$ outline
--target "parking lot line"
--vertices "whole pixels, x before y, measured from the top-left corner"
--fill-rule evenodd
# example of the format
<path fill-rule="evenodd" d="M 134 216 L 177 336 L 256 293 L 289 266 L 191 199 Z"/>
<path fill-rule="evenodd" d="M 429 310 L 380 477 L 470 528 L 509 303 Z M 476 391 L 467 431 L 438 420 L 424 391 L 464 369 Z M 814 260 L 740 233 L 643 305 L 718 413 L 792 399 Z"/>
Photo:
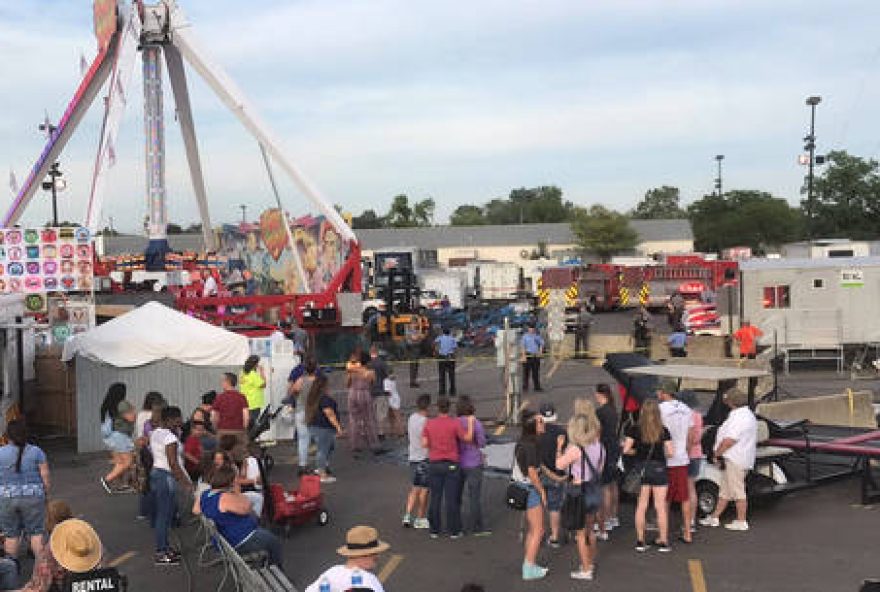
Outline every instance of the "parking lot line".
<path fill-rule="evenodd" d="M 707 588 L 704 577 L 702 563 L 700 560 L 692 559 L 688 561 L 688 568 L 690 575 L 691 583 L 693 592 L 707 592 Z"/>
<path fill-rule="evenodd" d="M 377 576 L 380 581 L 383 585 L 397 568 L 403 560 L 403 555 L 393 554 Z"/>
<path fill-rule="evenodd" d="M 129 560 L 136 555 L 136 551 L 129 551 L 112 560 L 108 565 L 108 567 L 114 568 L 120 565 Z"/>

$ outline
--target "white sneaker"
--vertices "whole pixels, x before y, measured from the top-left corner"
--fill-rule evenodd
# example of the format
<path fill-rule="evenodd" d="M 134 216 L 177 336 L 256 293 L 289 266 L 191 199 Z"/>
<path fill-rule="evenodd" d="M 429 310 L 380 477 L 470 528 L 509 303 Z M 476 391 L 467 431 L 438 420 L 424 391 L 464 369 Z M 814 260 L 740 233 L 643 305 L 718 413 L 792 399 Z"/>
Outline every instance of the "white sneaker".
<path fill-rule="evenodd" d="M 596 533 L 596 535 L 597 539 L 601 541 L 607 541 L 609 540 L 609 536 L 608 532 L 604 531 L 600 531 Z"/>
<path fill-rule="evenodd" d="M 707 516 L 702 519 L 699 522 L 700 525 L 710 527 L 717 527 L 721 525 L 719 519 L 712 516 Z"/>
<path fill-rule="evenodd" d="M 416 518 L 413 523 L 414 529 L 427 529 L 430 527 L 429 522 L 426 518 Z"/>
<path fill-rule="evenodd" d="M 586 571 L 582 569 L 570 573 L 571 579 L 582 580 L 593 580 L 594 574 L 592 569 Z"/>
<path fill-rule="evenodd" d="M 620 526 L 620 522 L 618 517 L 612 517 L 609 521 L 611 524 L 612 528 L 616 528 Z"/>
<path fill-rule="evenodd" d="M 609 532 L 615 528 L 615 527 L 612 520 L 610 519 L 609 519 L 604 522 L 604 531 Z"/>
<path fill-rule="evenodd" d="M 725 528 L 732 531 L 749 531 L 749 526 L 747 521 L 735 520 L 725 525 Z"/>

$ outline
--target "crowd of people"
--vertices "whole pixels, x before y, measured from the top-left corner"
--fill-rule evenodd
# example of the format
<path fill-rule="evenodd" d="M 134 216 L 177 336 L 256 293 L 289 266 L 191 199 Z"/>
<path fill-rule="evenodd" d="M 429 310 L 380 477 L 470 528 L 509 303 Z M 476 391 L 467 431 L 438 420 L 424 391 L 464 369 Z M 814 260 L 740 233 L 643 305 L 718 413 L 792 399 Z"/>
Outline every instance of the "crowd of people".
<path fill-rule="evenodd" d="M 622 422 L 611 386 L 600 383 L 591 397 L 577 398 L 567 425 L 559 424 L 555 406 L 549 401 L 523 411 L 512 466 L 512 481 L 525 492 L 522 579 L 538 580 L 549 571 L 539 563 L 540 548 L 561 549 L 572 532 L 577 566 L 569 575 L 578 581 L 595 579 L 598 545 L 619 528 L 620 484 L 635 475 L 634 550 L 668 553 L 674 545 L 692 544 L 697 523 L 695 479 L 706 456 L 702 448 L 702 419 L 691 396 L 662 381 L 654 398 L 646 399 L 635 414 L 624 409 Z M 302 360 L 290 373 L 285 408 L 295 426 L 298 474 L 315 473 L 325 485 L 336 482 L 333 459 L 338 437 L 346 437 L 354 459 L 387 451 L 388 440 L 406 437 L 411 485 L 403 501 L 403 527 L 427 531 L 430 538 L 492 535 L 483 507 L 486 429 L 477 417 L 472 397 L 455 393 L 455 348 L 444 332 L 433 341 L 441 369 L 438 399 L 424 393 L 416 395 L 414 410 L 405 422 L 394 370 L 376 347 L 355 350 L 344 367 L 347 415 L 341 414 L 325 369 L 303 351 Z M 220 393 L 208 392 L 187 418 L 159 392 L 145 393 L 139 412 L 128 398 L 125 384 L 111 384 L 99 411 L 103 440 L 111 455 L 112 469 L 99 480 L 107 493 L 139 493 L 138 514 L 155 528 L 155 565 L 176 565 L 181 555 L 169 542 L 169 531 L 181 514 L 178 491 L 193 492 L 193 511 L 213 519 L 221 535 L 239 552 L 264 551 L 272 564 L 283 565 L 280 541 L 261 525 L 263 491 L 258 452 L 249 450 L 251 432 L 266 405 L 267 375 L 257 356 L 250 356 L 238 374 L 226 373 L 220 379 Z M 724 473 L 717 512 L 698 522 L 705 527 L 720 526 L 720 516 L 730 501 L 736 504 L 736 519 L 725 526 L 732 531 L 747 530 L 744 478 L 754 463 L 756 421 L 740 391 L 731 388 L 724 400 L 733 410 L 720 430 L 712 452 Z M 346 562 L 323 573 L 306 591 L 363 589 L 383 590 L 373 573 L 378 556 L 389 547 L 372 527 L 351 528 L 339 553 Z M 531 328 L 522 337 L 524 386 L 530 377 L 535 391 L 541 391 L 539 366 L 545 343 Z M 37 551 L 45 532 L 28 525 L 19 528 Z M 48 469 L 33 452 L 41 478 L 48 489 Z M 681 507 L 673 540 L 669 509 Z M 310 463 L 310 447 L 315 447 L 314 463 Z M 582 498 L 572 511 L 574 497 Z M 0 502 L 0 527 L 4 525 Z"/>

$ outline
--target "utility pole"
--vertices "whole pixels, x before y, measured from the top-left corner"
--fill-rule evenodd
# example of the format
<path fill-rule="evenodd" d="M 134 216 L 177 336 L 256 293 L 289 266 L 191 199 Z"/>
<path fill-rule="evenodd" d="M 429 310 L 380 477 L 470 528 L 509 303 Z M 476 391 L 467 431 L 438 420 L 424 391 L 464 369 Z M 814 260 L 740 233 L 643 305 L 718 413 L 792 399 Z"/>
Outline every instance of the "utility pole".
<path fill-rule="evenodd" d="M 815 127 L 815 121 L 816 107 L 821 101 L 821 96 L 811 96 L 806 99 L 806 104 L 811 108 L 810 130 L 809 135 L 803 139 L 806 143 L 804 148 L 808 153 L 807 201 L 807 210 L 808 214 L 807 227 L 808 239 L 814 239 L 814 219 L 815 209 L 813 189 L 814 177 L 814 166 L 816 162 L 815 150 L 816 146 Z"/>
<path fill-rule="evenodd" d="M 243 204 L 242 204 L 238 207 L 241 209 L 242 213 L 242 224 L 246 223 L 247 219 L 246 218 L 246 214 L 247 206 Z"/>
<path fill-rule="evenodd" d="M 717 161 L 717 176 L 715 180 L 715 187 L 717 191 L 718 196 L 723 198 L 722 172 L 722 162 L 725 156 L 720 154 L 715 156 L 715 160 Z"/>

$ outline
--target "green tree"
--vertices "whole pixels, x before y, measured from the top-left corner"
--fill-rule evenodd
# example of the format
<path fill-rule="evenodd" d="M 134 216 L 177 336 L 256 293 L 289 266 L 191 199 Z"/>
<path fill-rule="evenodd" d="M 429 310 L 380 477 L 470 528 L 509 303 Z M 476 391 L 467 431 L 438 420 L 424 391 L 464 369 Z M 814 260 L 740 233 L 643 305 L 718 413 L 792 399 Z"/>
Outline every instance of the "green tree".
<path fill-rule="evenodd" d="M 812 210 L 806 198 L 801 201 L 801 208 L 813 238 L 845 237 L 855 239 L 872 239 L 880 236 L 880 165 L 875 159 L 866 159 L 851 155 L 844 151 L 832 151 L 827 156 L 828 164 L 822 175 L 814 180 L 814 204 Z M 806 194 L 806 183 L 802 192 Z"/>
<path fill-rule="evenodd" d="M 431 198 L 427 198 L 415 203 L 413 206 L 413 219 L 415 226 L 430 226 L 433 224 L 433 220 L 436 202 Z"/>
<path fill-rule="evenodd" d="M 183 234 L 183 229 L 181 225 L 174 223 L 168 223 L 166 227 L 166 233 L 170 235 L 174 235 Z"/>
<path fill-rule="evenodd" d="M 482 207 L 472 205 L 463 205 L 456 208 L 450 217 L 450 225 L 455 226 L 462 226 L 485 225 L 487 221 Z"/>
<path fill-rule="evenodd" d="M 679 188 L 665 185 L 659 188 L 653 188 L 647 191 L 644 197 L 630 213 L 630 217 L 636 219 L 675 219 L 687 217 L 687 212 L 680 207 L 680 193 Z"/>
<path fill-rule="evenodd" d="M 367 209 L 358 216 L 352 216 L 352 227 L 355 229 L 370 229 L 381 228 L 385 226 L 385 219 L 377 214 L 374 209 Z"/>
<path fill-rule="evenodd" d="M 786 200 L 774 197 L 769 193 L 753 190 L 735 190 L 726 193 L 723 197 L 708 195 L 689 206 L 688 211 L 695 238 L 695 246 L 698 251 L 715 252 L 734 246 L 748 246 L 758 253 L 766 252 L 768 248 L 799 239 L 803 230 L 802 218 L 798 210 L 789 206 Z"/>
<path fill-rule="evenodd" d="M 573 209 L 571 202 L 563 201 L 561 189 L 555 186 L 543 186 L 528 189 L 522 188 L 512 190 L 507 199 L 496 198 L 487 203 L 484 209 L 488 224 L 505 225 L 523 223 L 542 223 L 563 222 L 569 219 Z"/>
<path fill-rule="evenodd" d="M 636 246 L 638 239 L 637 233 L 630 227 L 628 218 L 624 215 L 599 205 L 594 205 L 589 210 L 581 208 L 576 209 L 570 225 L 579 247 L 586 252 L 596 254 L 604 262 L 610 259 L 613 254 L 631 250 Z"/>

